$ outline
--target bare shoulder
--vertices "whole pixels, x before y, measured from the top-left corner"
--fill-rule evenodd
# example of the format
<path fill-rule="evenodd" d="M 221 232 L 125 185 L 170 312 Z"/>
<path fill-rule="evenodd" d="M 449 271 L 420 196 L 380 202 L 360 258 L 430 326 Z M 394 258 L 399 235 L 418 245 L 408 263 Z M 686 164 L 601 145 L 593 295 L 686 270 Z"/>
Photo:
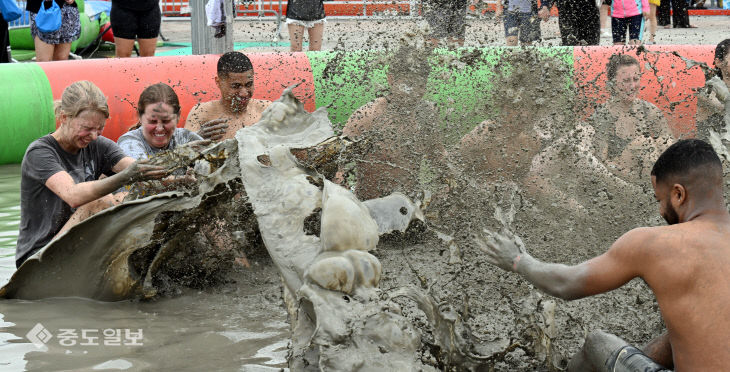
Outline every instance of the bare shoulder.
<path fill-rule="evenodd" d="M 352 113 L 345 126 L 343 129 L 343 135 L 356 137 L 372 128 L 375 121 L 374 119 L 383 114 L 386 103 L 385 98 L 381 97 L 362 106 Z"/>
<path fill-rule="evenodd" d="M 661 257 L 672 256 L 672 250 L 679 248 L 677 242 L 682 241 L 681 236 L 687 234 L 686 227 L 679 223 L 674 225 L 636 228 L 629 231 L 623 235 L 612 245 L 611 250 L 626 256 L 637 259 L 641 262 L 643 259 L 648 258 L 655 260 Z"/>
<path fill-rule="evenodd" d="M 258 112 L 262 112 L 272 104 L 274 102 L 267 100 L 251 99 L 251 101 Z"/>
<path fill-rule="evenodd" d="M 201 124 L 212 119 L 214 108 L 218 101 L 212 101 L 208 102 L 202 102 L 195 105 L 188 114 L 184 128 L 192 131 L 196 131 L 200 129 Z"/>

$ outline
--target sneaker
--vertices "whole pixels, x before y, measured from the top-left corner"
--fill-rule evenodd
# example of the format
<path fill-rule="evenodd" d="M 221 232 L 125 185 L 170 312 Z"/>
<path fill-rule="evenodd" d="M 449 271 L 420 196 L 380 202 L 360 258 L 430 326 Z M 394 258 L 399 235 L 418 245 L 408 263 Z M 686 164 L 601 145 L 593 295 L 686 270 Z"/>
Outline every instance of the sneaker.
<path fill-rule="evenodd" d="M 605 38 L 609 38 L 612 37 L 611 31 L 610 31 L 606 29 L 602 29 L 601 32 L 601 37 Z"/>

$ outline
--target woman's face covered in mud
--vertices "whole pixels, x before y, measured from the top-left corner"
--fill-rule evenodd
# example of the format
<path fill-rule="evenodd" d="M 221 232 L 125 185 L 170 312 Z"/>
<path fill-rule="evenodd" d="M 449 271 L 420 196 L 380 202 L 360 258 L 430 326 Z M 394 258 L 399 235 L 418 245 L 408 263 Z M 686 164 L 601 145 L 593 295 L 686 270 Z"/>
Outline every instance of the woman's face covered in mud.
<path fill-rule="evenodd" d="M 157 148 L 166 148 L 170 142 L 178 121 L 179 116 L 174 111 L 173 107 L 166 103 L 162 102 L 147 105 L 143 114 L 140 118 L 140 122 L 142 125 L 144 138 L 150 146 Z"/>
<path fill-rule="evenodd" d="M 640 70 L 638 65 L 632 65 L 626 65 L 619 67 L 616 73 L 616 77 L 614 78 L 612 90 L 614 97 L 619 100 L 631 101 L 637 98 L 639 92 L 641 75 Z"/>

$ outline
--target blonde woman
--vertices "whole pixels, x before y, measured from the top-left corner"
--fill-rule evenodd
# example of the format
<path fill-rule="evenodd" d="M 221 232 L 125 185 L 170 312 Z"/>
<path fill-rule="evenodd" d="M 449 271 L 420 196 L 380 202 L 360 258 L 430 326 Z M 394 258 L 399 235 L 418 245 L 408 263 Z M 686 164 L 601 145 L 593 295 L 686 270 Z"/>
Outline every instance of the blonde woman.
<path fill-rule="evenodd" d="M 125 155 L 113 141 L 101 136 L 109 111 L 106 98 L 97 86 L 87 81 L 80 81 L 72 84 L 65 89 L 60 100 L 56 105 L 56 117 L 60 125 L 56 131 L 32 142 L 26 151 L 21 167 L 21 219 L 16 251 L 16 266 L 20 266 L 24 261 L 51 241 L 56 235 L 97 212 L 116 204 L 118 199 L 110 194 L 122 186 L 141 180 L 162 178 L 166 173 L 166 169 L 139 162 Z"/>

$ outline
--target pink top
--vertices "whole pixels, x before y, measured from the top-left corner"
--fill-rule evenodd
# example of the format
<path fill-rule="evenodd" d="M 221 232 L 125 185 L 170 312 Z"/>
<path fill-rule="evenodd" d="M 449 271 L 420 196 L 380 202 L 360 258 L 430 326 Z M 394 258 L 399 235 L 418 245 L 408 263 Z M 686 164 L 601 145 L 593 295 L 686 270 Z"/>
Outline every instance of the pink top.
<path fill-rule="evenodd" d="M 611 8 L 611 16 L 615 18 L 625 18 L 643 14 L 642 13 L 642 10 L 649 11 L 649 5 L 648 0 L 613 0 Z"/>

